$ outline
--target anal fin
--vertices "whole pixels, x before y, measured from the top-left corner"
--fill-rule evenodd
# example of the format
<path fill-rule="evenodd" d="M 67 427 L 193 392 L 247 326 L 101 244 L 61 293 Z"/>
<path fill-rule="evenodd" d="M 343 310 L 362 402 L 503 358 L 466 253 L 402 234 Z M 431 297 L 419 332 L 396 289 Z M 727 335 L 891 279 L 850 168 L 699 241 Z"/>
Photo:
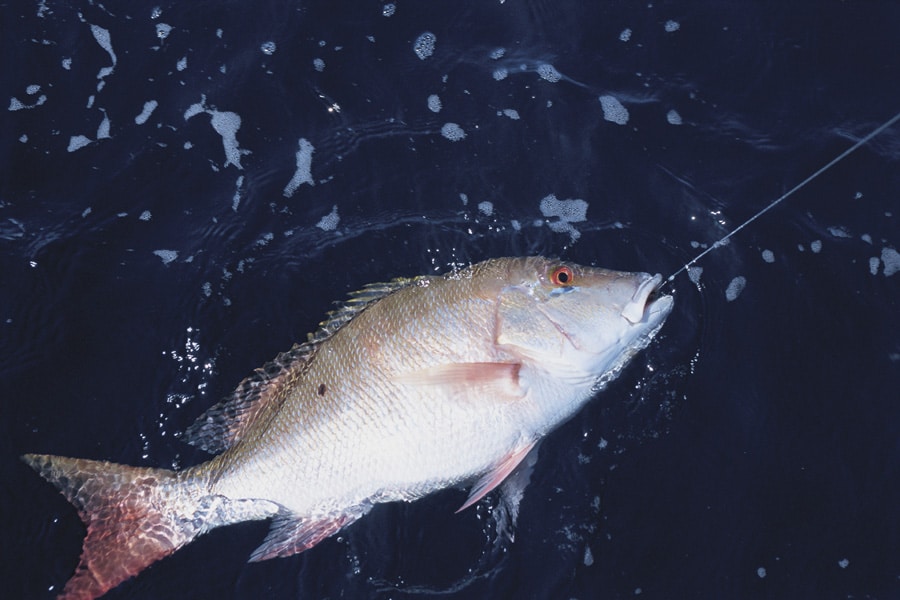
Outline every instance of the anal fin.
<path fill-rule="evenodd" d="M 275 517 L 265 541 L 252 553 L 249 562 L 258 562 L 278 557 L 287 557 L 304 551 L 314 546 L 326 538 L 333 535 L 368 512 L 369 507 L 353 507 L 353 509 L 334 515 L 318 518 L 308 518 L 300 517 L 293 513 L 281 513 Z"/>

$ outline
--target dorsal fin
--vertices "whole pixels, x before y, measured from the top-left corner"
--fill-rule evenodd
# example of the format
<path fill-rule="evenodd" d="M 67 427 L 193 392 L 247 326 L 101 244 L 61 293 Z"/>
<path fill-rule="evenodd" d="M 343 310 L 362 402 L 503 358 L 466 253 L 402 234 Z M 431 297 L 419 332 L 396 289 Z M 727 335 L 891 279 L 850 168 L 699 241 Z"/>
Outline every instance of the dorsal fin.
<path fill-rule="evenodd" d="M 409 278 L 396 278 L 388 282 L 382 282 L 369 284 L 358 290 L 349 294 L 347 300 L 337 303 L 338 307 L 328 313 L 326 319 L 321 322 L 317 331 L 308 335 L 308 344 L 317 345 L 330 337 L 338 330 L 372 304 L 398 290 L 421 282 L 428 279 L 428 275 Z"/>
<path fill-rule="evenodd" d="M 284 400 L 286 388 L 301 375 L 314 348 L 312 344 L 295 345 L 289 351 L 278 354 L 275 359 L 258 368 L 238 385 L 235 391 L 222 401 L 206 410 L 181 436 L 183 440 L 208 452 L 216 454 L 228 449 L 240 440 L 254 421 L 272 415 Z"/>
<path fill-rule="evenodd" d="M 286 390 L 301 377 L 309 361 L 319 346 L 342 327 L 370 305 L 395 291 L 421 281 L 424 277 L 394 279 L 390 282 L 370 284 L 353 293 L 321 322 L 316 332 L 308 335 L 308 341 L 302 345 L 296 344 L 288 351 L 280 354 L 274 359 L 255 371 L 241 382 L 233 393 L 222 401 L 206 410 L 181 436 L 183 440 L 208 452 L 215 454 L 222 452 L 235 445 L 258 419 L 266 419 L 275 414 L 286 397 Z"/>

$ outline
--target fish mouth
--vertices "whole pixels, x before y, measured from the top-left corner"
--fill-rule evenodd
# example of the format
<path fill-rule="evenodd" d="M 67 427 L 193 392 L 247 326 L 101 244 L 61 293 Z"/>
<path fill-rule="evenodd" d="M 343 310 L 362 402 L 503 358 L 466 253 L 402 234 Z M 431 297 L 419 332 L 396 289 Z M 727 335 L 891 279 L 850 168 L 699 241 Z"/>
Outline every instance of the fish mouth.
<path fill-rule="evenodd" d="M 673 298 L 661 292 L 663 277 L 659 274 L 651 276 L 647 275 L 643 281 L 639 284 L 630 301 L 623 309 L 621 314 L 630 323 L 634 325 L 641 323 L 649 324 L 664 319 L 672 308 Z"/>

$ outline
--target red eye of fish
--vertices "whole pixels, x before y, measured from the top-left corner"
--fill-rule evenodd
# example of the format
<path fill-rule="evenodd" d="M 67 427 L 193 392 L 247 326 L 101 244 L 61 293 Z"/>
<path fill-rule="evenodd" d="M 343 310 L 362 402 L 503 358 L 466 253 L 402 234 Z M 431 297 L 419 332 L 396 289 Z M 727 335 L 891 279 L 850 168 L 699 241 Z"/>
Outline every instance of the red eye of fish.
<path fill-rule="evenodd" d="M 551 271 L 550 279 L 553 284 L 560 286 L 568 286 L 573 284 L 574 280 L 574 276 L 572 270 L 567 266 L 560 266 Z"/>

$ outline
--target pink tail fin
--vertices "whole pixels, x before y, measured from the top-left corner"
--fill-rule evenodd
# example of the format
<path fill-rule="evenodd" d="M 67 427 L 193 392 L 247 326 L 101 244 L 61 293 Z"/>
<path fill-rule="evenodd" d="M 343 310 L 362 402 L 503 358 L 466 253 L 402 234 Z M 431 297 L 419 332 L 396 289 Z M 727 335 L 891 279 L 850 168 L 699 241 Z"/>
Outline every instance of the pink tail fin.
<path fill-rule="evenodd" d="M 94 599 L 190 541 L 200 533 L 200 525 L 188 516 L 193 512 L 191 495 L 173 470 L 130 467 L 112 463 L 54 456 L 29 454 L 22 457 L 25 462 L 58 488 L 77 509 L 87 528 L 80 562 L 73 576 L 67 583 L 60 597 L 67 600 L 83 600 Z"/>

